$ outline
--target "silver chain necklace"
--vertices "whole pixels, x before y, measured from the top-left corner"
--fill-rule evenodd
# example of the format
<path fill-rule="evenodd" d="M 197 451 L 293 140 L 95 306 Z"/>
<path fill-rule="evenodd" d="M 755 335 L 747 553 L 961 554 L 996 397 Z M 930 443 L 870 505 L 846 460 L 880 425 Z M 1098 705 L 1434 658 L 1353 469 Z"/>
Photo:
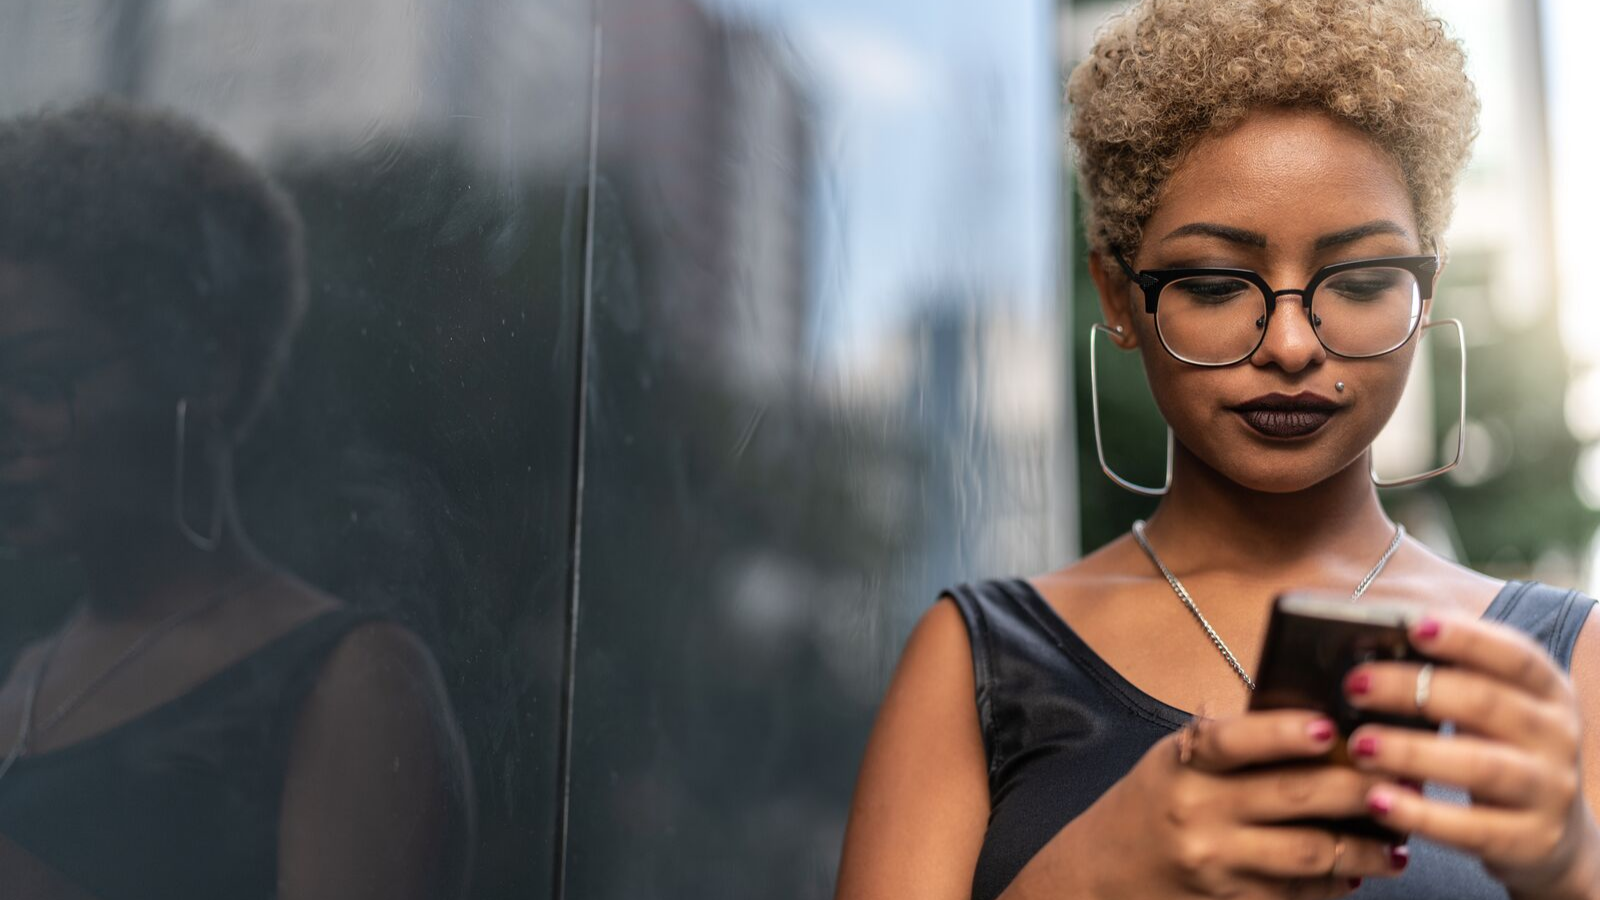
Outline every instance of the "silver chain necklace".
<path fill-rule="evenodd" d="M 23 699 L 20 722 L 16 739 L 0 766 L 0 780 L 4 779 L 16 762 L 27 753 L 29 741 L 54 729 L 85 700 L 107 684 L 117 673 L 181 624 L 198 617 L 239 593 L 242 588 L 238 582 L 199 603 L 171 615 L 156 624 L 134 641 L 100 674 L 68 697 L 46 719 L 34 724 L 34 712 L 46 672 L 62 642 L 76 621 L 76 617 L 61 629 L 31 673 Z M 243 581 L 252 582 L 261 576 L 253 576 Z"/>
<path fill-rule="evenodd" d="M 1145 522 L 1137 519 L 1132 526 L 1132 534 L 1141 547 L 1161 573 L 1179 598 L 1202 627 L 1210 639 L 1234 671 L 1249 689 L 1254 691 L 1255 685 L 1226 644 L 1209 623 L 1182 584 L 1160 559 L 1145 535 Z M 1405 534 L 1404 525 L 1397 525 L 1395 534 L 1383 555 L 1357 586 L 1350 597 L 1350 602 L 1355 602 L 1364 594 L 1381 572 L 1401 545 Z"/>

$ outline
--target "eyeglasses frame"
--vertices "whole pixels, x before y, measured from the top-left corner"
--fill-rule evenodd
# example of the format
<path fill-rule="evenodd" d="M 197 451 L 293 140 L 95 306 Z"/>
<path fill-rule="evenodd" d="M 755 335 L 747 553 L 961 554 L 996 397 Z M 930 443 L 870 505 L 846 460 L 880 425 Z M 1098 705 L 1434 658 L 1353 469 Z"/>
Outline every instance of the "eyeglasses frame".
<path fill-rule="evenodd" d="M 1181 362 L 1199 367 L 1218 368 L 1235 365 L 1252 357 L 1265 341 L 1267 328 L 1263 327 L 1257 343 L 1246 354 L 1227 362 L 1198 362 L 1179 355 L 1167 344 L 1156 313 L 1160 295 L 1167 285 L 1184 278 L 1211 276 L 1238 278 L 1257 287 L 1267 301 L 1266 322 L 1270 323 L 1280 296 L 1298 295 L 1319 343 L 1328 353 L 1345 359 L 1369 359 L 1383 356 L 1402 348 L 1416 333 L 1423 317 L 1418 314 L 1404 338 L 1390 348 L 1375 353 L 1356 355 L 1341 353 L 1328 346 L 1316 327 L 1312 304 L 1316 288 L 1329 278 L 1346 271 L 1368 268 L 1398 268 L 1408 271 L 1416 278 L 1419 300 L 1424 303 L 1432 299 L 1434 280 L 1440 265 L 1439 257 L 1431 255 L 1379 257 L 1347 261 L 1328 265 L 1317 270 L 1304 289 L 1274 290 L 1264 277 L 1254 270 L 1220 267 L 1176 268 L 1134 271 L 1119 250 L 1113 249 L 1112 254 L 1125 274 L 1144 294 L 1146 312 L 1152 316 L 1159 341 L 1166 352 Z"/>
<path fill-rule="evenodd" d="M 70 445 L 77 434 L 78 419 L 77 410 L 78 381 L 124 358 L 139 345 L 131 344 L 117 347 L 111 352 L 82 363 L 68 371 L 39 370 L 30 374 L 46 379 L 59 391 L 67 414 L 66 434 L 58 441 L 33 445 L 18 445 L 22 454 L 32 456 L 48 455 L 60 452 Z M 0 381 L 15 376 L 15 372 L 0 372 Z"/>

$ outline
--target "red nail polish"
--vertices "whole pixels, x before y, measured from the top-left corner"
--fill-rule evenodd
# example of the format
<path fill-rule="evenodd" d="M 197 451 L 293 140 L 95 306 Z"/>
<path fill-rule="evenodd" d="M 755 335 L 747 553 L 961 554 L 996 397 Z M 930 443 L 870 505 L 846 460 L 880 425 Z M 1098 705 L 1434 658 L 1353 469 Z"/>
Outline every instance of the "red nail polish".
<path fill-rule="evenodd" d="M 1358 738 L 1354 743 L 1353 748 L 1355 755 L 1367 758 L 1373 757 L 1377 754 L 1378 746 L 1378 742 L 1376 738 L 1369 735 Z"/>
<path fill-rule="evenodd" d="M 1324 719 L 1319 719 L 1311 723 L 1308 727 L 1308 734 L 1312 740 L 1318 743 L 1324 743 L 1333 739 L 1335 732 L 1335 727 L 1331 721 Z"/>
<path fill-rule="evenodd" d="M 1426 640 L 1431 640 L 1437 638 L 1441 631 L 1442 625 L 1439 620 L 1432 618 L 1425 618 L 1417 625 L 1416 634 L 1419 639 Z"/>
<path fill-rule="evenodd" d="M 1396 871 L 1401 871 L 1405 869 L 1409 862 L 1409 847 L 1405 845 L 1398 845 L 1390 848 L 1389 854 L 1391 867 Z"/>
<path fill-rule="evenodd" d="M 1348 882 L 1349 888 L 1351 891 L 1358 889 L 1364 880 L 1360 878 L 1350 878 Z"/>
<path fill-rule="evenodd" d="M 1349 675 L 1345 685 L 1347 694 L 1357 696 L 1366 694 L 1370 690 L 1371 682 L 1369 673 L 1357 671 Z"/>
<path fill-rule="evenodd" d="M 1392 810 L 1394 800 L 1385 794 L 1376 793 L 1368 798 L 1367 804 L 1369 811 L 1378 816 L 1387 816 Z"/>

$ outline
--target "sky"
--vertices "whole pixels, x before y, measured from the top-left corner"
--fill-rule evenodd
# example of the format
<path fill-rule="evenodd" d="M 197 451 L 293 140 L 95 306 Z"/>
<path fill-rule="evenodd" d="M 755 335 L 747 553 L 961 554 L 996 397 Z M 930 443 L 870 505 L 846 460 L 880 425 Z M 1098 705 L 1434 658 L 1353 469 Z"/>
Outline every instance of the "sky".
<path fill-rule="evenodd" d="M 1054 6 L 1043 0 L 992 0 L 978 16 L 969 5 L 920 0 L 707 0 L 708 7 L 780 31 L 797 53 L 818 99 L 819 174 L 816 297 L 823 353 L 871 352 L 871 345 L 954 287 L 973 286 L 1026 312 L 1042 313 L 1054 306 L 1059 192 L 1055 147 L 1059 131 L 1058 84 L 1053 54 Z"/>

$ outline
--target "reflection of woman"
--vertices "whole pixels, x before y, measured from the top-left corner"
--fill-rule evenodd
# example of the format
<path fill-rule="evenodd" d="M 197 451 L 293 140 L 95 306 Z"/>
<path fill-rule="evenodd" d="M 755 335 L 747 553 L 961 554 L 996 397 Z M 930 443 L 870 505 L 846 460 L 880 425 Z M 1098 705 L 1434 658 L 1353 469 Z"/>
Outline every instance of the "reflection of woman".
<path fill-rule="evenodd" d="M 241 530 L 234 511 L 229 460 L 272 385 L 304 303 L 299 225 L 288 200 L 249 164 L 185 121 L 116 105 L 94 104 L 0 124 L 0 542 L 25 552 L 71 552 L 82 562 L 89 596 L 56 631 L 12 660 L 0 696 L 0 880 L 7 884 L 7 864 L 45 868 L 98 898 L 439 898 L 460 892 L 470 831 L 465 764 L 439 675 L 427 651 L 405 630 L 351 610 L 259 557 Z"/>
<path fill-rule="evenodd" d="M 1048 576 L 962 588 L 934 607 L 912 636 L 884 703 L 862 769 L 841 871 L 840 897 L 1332 897 L 1350 893 L 1415 898 L 1592 898 L 1600 895 L 1600 837 L 1592 807 L 1600 792 L 1600 691 L 1589 678 L 1600 664 L 1600 633 L 1580 632 L 1594 601 L 1544 586 L 1497 582 L 1436 557 L 1385 517 L 1369 467 L 1370 445 L 1395 408 L 1429 316 L 1441 234 L 1474 129 L 1476 104 L 1459 48 L 1414 0 L 1144 0 L 1107 30 L 1072 78 L 1073 124 L 1093 246 L 1089 259 L 1111 342 L 1139 353 L 1175 442 L 1169 485 L 1149 525 Z M 1411 639 L 1440 662 L 1436 669 L 1392 662 L 1358 665 L 1343 686 L 1355 706 L 1455 722 L 1455 737 L 1366 725 L 1351 736 L 1355 766 L 1275 765 L 1318 756 L 1334 741 L 1331 722 L 1306 712 L 1245 713 L 1272 596 L 1291 586 L 1342 592 L 1360 602 L 1412 602 L 1428 608 Z M 1367 815 L 1412 839 L 1398 847 L 1294 821 Z M 1200 708 L 1213 718 L 1185 729 Z"/>

